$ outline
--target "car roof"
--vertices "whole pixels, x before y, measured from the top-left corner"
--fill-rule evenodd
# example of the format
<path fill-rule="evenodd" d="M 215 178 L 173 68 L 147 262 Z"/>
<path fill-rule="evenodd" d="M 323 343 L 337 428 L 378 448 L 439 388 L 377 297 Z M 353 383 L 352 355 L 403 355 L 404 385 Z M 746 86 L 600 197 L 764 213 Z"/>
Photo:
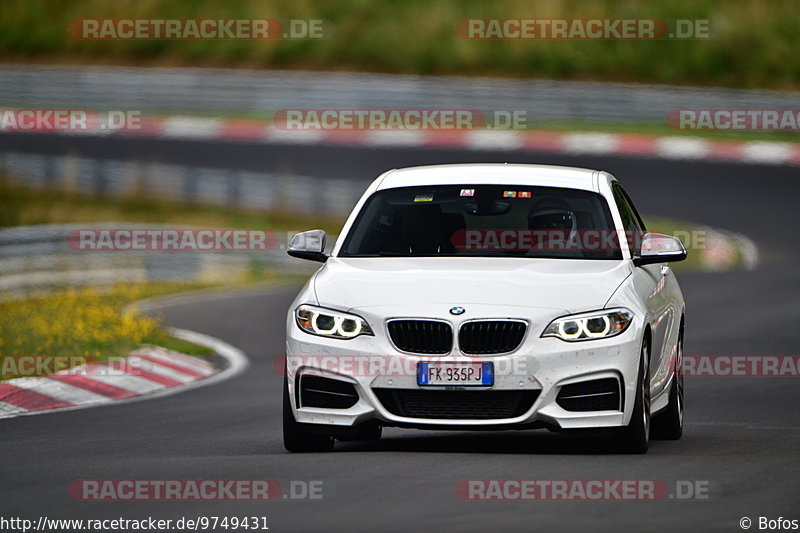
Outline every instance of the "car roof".
<path fill-rule="evenodd" d="M 471 164 L 453 164 L 422 166 L 397 169 L 387 172 L 382 180 L 378 185 L 377 190 L 382 190 L 400 187 L 432 185 L 503 184 L 562 187 L 596 191 L 597 186 L 593 178 L 598 171 L 573 167 L 526 164 L 473 163 Z"/>

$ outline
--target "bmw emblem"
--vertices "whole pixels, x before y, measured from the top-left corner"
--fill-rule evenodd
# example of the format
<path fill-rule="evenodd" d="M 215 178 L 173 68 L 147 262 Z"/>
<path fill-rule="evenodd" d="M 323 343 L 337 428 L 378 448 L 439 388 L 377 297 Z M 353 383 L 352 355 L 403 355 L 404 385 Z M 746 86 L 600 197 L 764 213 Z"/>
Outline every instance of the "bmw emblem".
<path fill-rule="evenodd" d="M 448 311 L 453 315 L 461 315 L 465 313 L 465 309 L 462 307 L 453 307 Z"/>

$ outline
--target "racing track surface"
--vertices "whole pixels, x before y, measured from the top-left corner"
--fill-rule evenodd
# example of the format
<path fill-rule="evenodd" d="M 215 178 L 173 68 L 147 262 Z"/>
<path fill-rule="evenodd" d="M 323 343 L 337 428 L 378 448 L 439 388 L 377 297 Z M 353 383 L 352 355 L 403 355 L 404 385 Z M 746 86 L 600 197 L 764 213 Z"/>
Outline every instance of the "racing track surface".
<path fill-rule="evenodd" d="M 281 378 L 272 371 L 272 360 L 283 353 L 284 314 L 297 289 L 281 289 L 163 307 L 168 324 L 214 335 L 244 350 L 253 363 L 246 373 L 223 383 L 154 401 L 1 421 L 2 481 L 0 504 L 3 516 L 66 518 L 172 518 L 202 515 L 267 515 L 271 531 L 655 531 L 698 530 L 739 531 L 739 517 L 799 518 L 800 466 L 796 445 L 800 439 L 800 391 L 796 378 L 687 378 L 687 428 L 680 442 L 654 441 L 647 456 L 621 456 L 590 441 L 567 438 L 544 431 L 494 433 L 432 432 L 389 429 L 378 444 L 339 443 L 334 454 L 286 454 L 281 444 Z M 389 167 L 439 162 L 478 161 L 538 162 L 604 168 L 621 178 L 642 212 L 710 224 L 744 233 L 759 245 L 762 264 L 753 272 L 678 274 L 687 300 L 687 354 L 798 354 L 800 234 L 797 230 L 799 187 L 798 168 L 502 152 L 462 152 L 445 149 L 387 149 L 217 144 L 178 141 L 168 149 L 164 141 L 73 140 L 112 157 L 115 151 L 182 160 L 193 158 L 223 166 L 256 168 L 290 164 L 295 172 L 342 174 L 358 167 L 365 178 Z M 179 503 L 76 502 L 67 495 L 67 486 L 78 478 L 262 478 L 324 481 L 325 498 L 321 501 Z M 709 480 L 712 499 L 703 501 L 613 502 L 464 502 L 454 495 L 455 482 L 472 478 Z M 61 139 L 51 135 L 25 145 L 41 151 L 60 150 Z"/>

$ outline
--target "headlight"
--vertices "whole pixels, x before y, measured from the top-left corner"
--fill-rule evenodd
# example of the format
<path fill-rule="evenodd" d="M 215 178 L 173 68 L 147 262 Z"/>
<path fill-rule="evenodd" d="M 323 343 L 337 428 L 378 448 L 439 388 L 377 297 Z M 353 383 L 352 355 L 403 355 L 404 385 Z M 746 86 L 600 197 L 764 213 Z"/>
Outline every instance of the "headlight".
<path fill-rule="evenodd" d="M 309 305 L 300 305 L 295 312 L 296 322 L 303 331 L 314 335 L 342 339 L 351 339 L 361 335 L 373 335 L 371 328 L 363 318 L 355 315 Z"/>
<path fill-rule="evenodd" d="M 633 319 L 633 314 L 630 310 L 622 308 L 598 311 L 567 316 L 553 320 L 542 333 L 541 337 L 557 337 L 565 341 L 580 341 L 612 337 L 625 331 Z"/>

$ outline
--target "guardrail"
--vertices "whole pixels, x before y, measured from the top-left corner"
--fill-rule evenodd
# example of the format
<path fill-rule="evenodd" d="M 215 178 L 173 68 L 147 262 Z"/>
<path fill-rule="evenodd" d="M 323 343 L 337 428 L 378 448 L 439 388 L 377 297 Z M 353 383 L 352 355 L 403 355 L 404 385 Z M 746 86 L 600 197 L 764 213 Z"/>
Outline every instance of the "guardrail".
<path fill-rule="evenodd" d="M 125 160 L 87 158 L 69 154 L 48 155 L 10 151 L 0 153 L 0 173 L 34 188 L 47 187 L 87 192 L 98 195 L 120 196 L 144 192 L 155 197 L 174 199 L 181 202 L 225 205 L 263 210 L 279 210 L 287 212 L 319 214 L 329 216 L 344 216 L 350 212 L 372 178 L 358 179 L 339 179 L 328 177 L 319 177 L 173 164 L 135 159 Z"/>
<path fill-rule="evenodd" d="M 433 109 L 527 110 L 529 124 L 547 120 L 605 122 L 656 121 L 663 124 L 668 112 L 674 109 L 727 108 L 800 108 L 800 93 L 794 92 L 612 83 L 381 74 L 224 69 L 45 66 L 0 65 L 0 101 L 5 105 L 51 108 L 130 109 L 159 113 L 268 113 L 283 109 L 333 108 L 338 109 L 426 108 Z"/>
<path fill-rule="evenodd" d="M 102 229 L 180 229 L 173 226 L 105 223 L 99 224 L 24 226 L 0 229 L 0 294 L 6 298 L 24 295 L 30 291 L 80 285 L 103 285 L 121 282 L 168 281 L 201 282 L 229 282 L 252 271 L 268 269 L 277 274 L 300 274 L 313 272 L 320 265 L 291 258 L 286 253 L 285 238 L 279 239 L 273 249 L 262 251 L 197 251 L 191 250 L 169 251 L 135 251 L 131 250 L 101 251 L 78 250 L 69 246 L 67 238 L 71 230 Z"/>

